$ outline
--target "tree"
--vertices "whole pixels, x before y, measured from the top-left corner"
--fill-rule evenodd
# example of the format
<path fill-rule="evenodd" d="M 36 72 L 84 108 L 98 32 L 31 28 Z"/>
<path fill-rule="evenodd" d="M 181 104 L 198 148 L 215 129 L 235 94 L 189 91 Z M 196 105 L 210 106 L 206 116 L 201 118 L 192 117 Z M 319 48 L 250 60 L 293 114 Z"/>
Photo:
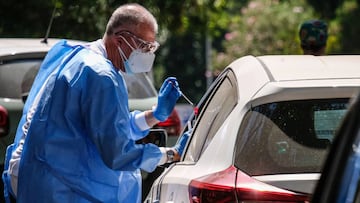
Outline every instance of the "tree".
<path fill-rule="evenodd" d="M 307 0 L 307 1 L 319 14 L 319 16 L 320 18 L 329 20 L 330 19 L 334 19 L 336 16 L 336 10 L 341 6 L 344 1 L 345 0 Z"/>
<path fill-rule="evenodd" d="M 298 32 L 300 24 L 305 20 L 314 18 L 314 12 L 311 7 L 308 6 L 304 0 L 282 1 L 255 0 L 251 2 L 237 14 L 237 16 L 230 25 L 227 33 L 225 33 L 223 40 L 223 45 L 225 49 L 223 52 L 218 52 L 214 51 L 214 58 L 215 70 L 221 71 L 225 67 L 232 61 L 239 57 L 247 55 L 286 54 L 301 54 L 300 43 L 298 37 Z"/>
<path fill-rule="evenodd" d="M 207 66 L 206 55 L 206 40 L 210 38 L 213 40 L 212 46 L 219 48 L 221 43 L 217 40 L 226 29 L 233 16 L 227 13 L 239 8 L 248 1 L 241 1 L 209 0 L 207 1 L 186 1 L 180 8 L 179 12 L 181 18 L 176 22 L 178 27 L 168 26 L 172 29 L 164 29 L 165 33 L 162 35 L 165 39 L 156 60 L 156 65 L 154 69 L 156 84 L 160 84 L 163 79 L 168 76 L 176 76 L 184 93 L 190 97 L 196 103 L 207 89 L 207 83 L 206 70 Z"/>
<path fill-rule="evenodd" d="M 360 27 L 359 23 L 356 23 L 360 16 L 360 9 L 359 5 L 360 5 L 359 1 L 351 0 L 346 0 L 342 6 L 337 9 L 337 17 L 332 22 L 331 26 L 333 33 L 334 39 L 331 39 L 331 41 L 334 41 L 334 53 L 339 54 L 360 54 L 360 39 L 359 37 Z"/>
<path fill-rule="evenodd" d="M 176 76 L 179 80 L 182 89 L 194 102 L 198 101 L 207 88 L 207 68 L 213 67 L 215 73 L 219 72 L 233 60 L 241 56 L 251 54 L 255 55 L 272 54 L 294 54 L 301 53 L 298 38 L 298 27 L 302 21 L 312 18 L 325 18 L 329 23 L 329 37 L 327 49 L 328 53 L 355 53 L 359 51 L 357 36 L 359 27 L 356 23 L 359 11 L 358 5 L 360 0 L 269 0 L 190 0 L 176 1 L 152 0 L 144 1 L 138 0 L 126 1 L 104 0 L 80 0 L 76 1 L 68 0 L 18 0 L 15 7 L 13 1 L 0 1 L 0 37 L 44 37 L 50 21 L 54 7 L 56 9 L 49 37 L 77 39 L 91 41 L 102 37 L 107 21 L 113 10 L 122 4 L 129 2 L 138 2 L 148 8 L 158 20 L 159 26 L 159 40 L 161 44 L 154 66 L 155 86 L 159 87 L 166 76 Z M 213 51 L 211 56 L 212 64 L 207 61 L 207 47 L 210 43 Z"/>
<path fill-rule="evenodd" d="M 76 1 L 68 0 L 32 0 L 31 2 L 26 0 L 18 0 L 15 7 L 13 1 L 0 1 L 0 37 L 44 37 L 50 21 L 54 8 L 56 8 L 50 32 L 49 37 L 62 38 L 67 38 L 91 41 L 101 37 L 105 29 L 106 23 L 112 11 L 121 4 L 129 2 L 138 2 L 148 8 L 158 20 L 160 29 L 159 36 L 162 51 L 157 53 L 158 57 L 154 70 L 157 83 L 155 84 L 158 88 L 165 76 L 170 75 L 178 76 L 184 88 L 192 89 L 195 98 L 199 98 L 206 89 L 205 74 L 205 38 L 208 36 L 214 40 L 224 30 L 229 21 L 230 16 L 226 13 L 247 1 L 225 0 L 194 0 L 172 1 L 157 0 L 139 1 L 92 0 L 80 0 Z M 183 69 L 187 70 L 184 75 Z M 177 47 L 167 47 L 173 45 Z M 193 81 L 193 83 L 188 83 L 188 81 Z M 178 67 L 179 63 L 183 66 Z M 185 56 L 181 56 L 184 52 Z"/>

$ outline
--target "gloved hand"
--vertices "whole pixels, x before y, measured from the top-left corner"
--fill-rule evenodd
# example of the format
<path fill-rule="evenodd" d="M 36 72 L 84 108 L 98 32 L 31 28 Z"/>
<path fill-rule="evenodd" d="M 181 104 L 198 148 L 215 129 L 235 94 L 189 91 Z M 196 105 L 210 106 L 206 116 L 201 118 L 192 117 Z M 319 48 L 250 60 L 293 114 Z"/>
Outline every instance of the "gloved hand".
<path fill-rule="evenodd" d="M 163 83 L 160 89 L 158 97 L 158 102 L 153 112 L 154 117 L 158 120 L 161 121 L 165 121 L 169 116 L 173 110 L 177 101 L 181 95 L 182 94 L 179 87 L 178 83 L 175 77 L 168 77 Z"/>
<path fill-rule="evenodd" d="M 178 152 L 178 153 L 181 158 L 181 154 L 182 155 L 187 142 L 191 134 L 191 131 L 193 130 L 189 130 L 184 133 L 183 134 L 180 138 L 176 144 L 173 148 L 174 149 Z"/>

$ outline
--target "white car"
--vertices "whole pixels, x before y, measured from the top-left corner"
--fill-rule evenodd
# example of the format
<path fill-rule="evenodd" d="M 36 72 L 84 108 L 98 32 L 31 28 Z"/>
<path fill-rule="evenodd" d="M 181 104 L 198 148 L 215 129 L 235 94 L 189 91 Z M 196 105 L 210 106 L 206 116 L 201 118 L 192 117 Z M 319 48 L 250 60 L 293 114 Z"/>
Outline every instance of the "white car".
<path fill-rule="evenodd" d="M 213 83 L 198 104 L 198 114 L 194 114 L 184 131 L 192 130 L 180 162 L 172 163 L 154 183 L 145 201 L 149 203 L 162 202 L 179 202 L 183 203 L 194 202 L 308 202 L 311 198 L 336 131 L 348 108 L 350 98 L 357 94 L 360 88 L 360 56 L 268 55 L 270 56 L 244 56 L 231 63 Z"/>

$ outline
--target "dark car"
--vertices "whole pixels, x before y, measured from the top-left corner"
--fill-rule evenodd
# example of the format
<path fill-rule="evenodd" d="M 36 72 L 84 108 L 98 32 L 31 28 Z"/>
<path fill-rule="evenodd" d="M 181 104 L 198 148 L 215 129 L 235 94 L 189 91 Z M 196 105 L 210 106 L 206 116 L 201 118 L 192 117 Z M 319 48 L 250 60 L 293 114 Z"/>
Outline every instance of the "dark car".
<path fill-rule="evenodd" d="M 326 161 L 321 176 L 314 193 L 312 200 L 313 203 L 360 203 L 360 95 L 357 95 L 352 101 L 348 111 L 343 121 L 341 126 L 338 130 Z"/>

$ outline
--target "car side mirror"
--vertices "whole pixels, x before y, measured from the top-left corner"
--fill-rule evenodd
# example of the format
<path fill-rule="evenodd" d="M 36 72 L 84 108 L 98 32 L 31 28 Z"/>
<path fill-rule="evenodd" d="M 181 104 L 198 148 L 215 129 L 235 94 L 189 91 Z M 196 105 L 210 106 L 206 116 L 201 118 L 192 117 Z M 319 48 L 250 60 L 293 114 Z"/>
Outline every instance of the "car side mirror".
<path fill-rule="evenodd" d="M 148 135 L 142 139 L 138 140 L 136 143 L 140 144 L 144 144 L 151 143 L 156 145 L 160 147 L 165 147 L 167 142 L 167 138 L 168 136 L 166 130 L 162 129 L 150 129 L 150 131 Z"/>

